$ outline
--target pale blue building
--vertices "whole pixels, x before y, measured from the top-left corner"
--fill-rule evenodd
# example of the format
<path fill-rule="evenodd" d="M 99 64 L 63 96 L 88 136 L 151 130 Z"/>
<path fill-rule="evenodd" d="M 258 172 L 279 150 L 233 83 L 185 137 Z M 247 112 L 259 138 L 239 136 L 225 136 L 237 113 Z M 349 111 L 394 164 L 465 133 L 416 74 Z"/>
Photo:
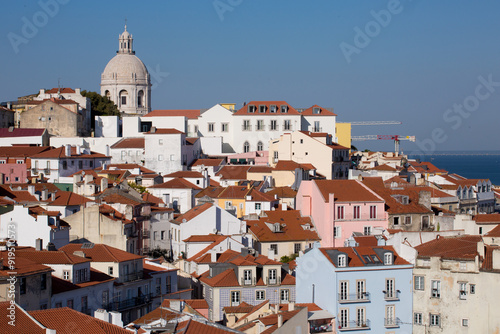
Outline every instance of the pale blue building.
<path fill-rule="evenodd" d="M 314 303 L 336 316 L 336 324 L 338 332 L 387 333 L 412 333 L 412 265 L 398 255 L 391 246 L 384 246 L 385 242 L 372 236 L 354 238 L 360 243 L 350 242 L 354 247 L 321 248 L 317 245 L 297 259 L 296 278 L 296 287 L 297 303 Z"/>

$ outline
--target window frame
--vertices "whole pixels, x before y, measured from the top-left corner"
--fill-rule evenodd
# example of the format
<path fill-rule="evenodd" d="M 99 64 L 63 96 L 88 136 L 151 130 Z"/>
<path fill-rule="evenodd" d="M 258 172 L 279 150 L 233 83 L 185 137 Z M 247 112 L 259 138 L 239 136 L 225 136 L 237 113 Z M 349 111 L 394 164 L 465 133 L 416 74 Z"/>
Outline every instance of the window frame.
<path fill-rule="evenodd" d="M 425 288 L 425 276 L 415 275 L 414 278 L 414 291 L 423 291 Z"/>

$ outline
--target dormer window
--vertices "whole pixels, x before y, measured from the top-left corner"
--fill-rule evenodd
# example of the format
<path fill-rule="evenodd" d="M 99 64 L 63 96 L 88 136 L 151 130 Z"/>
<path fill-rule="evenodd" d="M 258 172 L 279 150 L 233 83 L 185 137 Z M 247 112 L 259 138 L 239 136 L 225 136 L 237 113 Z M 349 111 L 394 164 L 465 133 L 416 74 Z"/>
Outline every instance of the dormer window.
<path fill-rule="evenodd" d="M 255 113 L 256 107 L 255 105 L 248 105 L 248 113 Z"/>
<path fill-rule="evenodd" d="M 266 107 L 265 105 L 260 105 L 259 108 L 259 113 L 265 113 Z"/>
<path fill-rule="evenodd" d="M 279 223 L 275 223 L 274 226 L 274 232 L 281 232 L 281 227 Z"/>
<path fill-rule="evenodd" d="M 275 105 L 270 105 L 269 110 L 270 108 L 270 113 L 276 113 L 277 111 L 277 106 Z"/>
<path fill-rule="evenodd" d="M 289 108 L 285 105 L 281 105 L 280 107 L 281 113 L 287 113 L 288 109 Z"/>
<path fill-rule="evenodd" d="M 346 267 L 347 258 L 345 254 L 340 254 L 342 255 L 338 255 L 338 267 Z"/>
<path fill-rule="evenodd" d="M 320 114 L 320 108 L 318 107 L 313 107 L 313 114 Z"/>
<path fill-rule="evenodd" d="M 384 265 L 392 265 L 393 263 L 393 258 L 392 253 L 387 252 L 387 253 L 384 254 Z"/>

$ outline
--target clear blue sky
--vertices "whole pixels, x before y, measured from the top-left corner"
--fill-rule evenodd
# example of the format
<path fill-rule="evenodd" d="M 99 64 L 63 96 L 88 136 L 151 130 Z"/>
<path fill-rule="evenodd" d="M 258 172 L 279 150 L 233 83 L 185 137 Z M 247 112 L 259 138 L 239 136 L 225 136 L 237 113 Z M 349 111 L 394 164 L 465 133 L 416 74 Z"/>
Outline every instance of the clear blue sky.
<path fill-rule="evenodd" d="M 500 85 L 485 87 L 477 77 L 500 82 L 499 2 L 450 0 L 435 1 L 401 0 L 397 7 L 393 1 L 343 1 L 239 0 L 175 1 L 66 1 L 47 15 L 40 3 L 51 3 L 57 0 L 3 2 L 0 26 L 2 42 L 0 77 L 0 101 L 7 101 L 46 88 L 57 87 L 59 77 L 63 86 L 98 91 L 101 73 L 118 48 L 118 35 L 123 31 L 124 19 L 128 18 L 128 29 L 133 35 L 136 54 L 151 69 L 169 74 L 153 80 L 152 104 L 154 109 L 208 108 L 219 102 L 233 102 L 240 105 L 251 100 L 285 100 L 295 107 L 308 107 L 314 104 L 334 108 L 339 121 L 384 120 L 401 120 L 403 126 L 353 127 L 353 135 L 374 134 L 415 135 L 422 144 L 401 143 L 406 153 L 423 149 L 450 150 L 499 149 L 500 135 L 499 126 Z M 360 148 L 392 150 L 393 145 L 389 140 L 353 143 Z M 393 11 L 389 22 L 377 23 L 371 11 L 387 13 L 389 6 Z M 357 28 L 371 35 L 369 44 L 356 44 Z M 26 21 L 40 25 L 36 33 L 22 31 Z M 469 103 L 470 112 L 446 110 L 462 103 Z M 341 45 L 358 46 L 356 51 L 346 58 Z M 15 50 L 11 41 L 13 34 L 24 39 Z M 436 138 L 431 141 L 433 130 Z"/>

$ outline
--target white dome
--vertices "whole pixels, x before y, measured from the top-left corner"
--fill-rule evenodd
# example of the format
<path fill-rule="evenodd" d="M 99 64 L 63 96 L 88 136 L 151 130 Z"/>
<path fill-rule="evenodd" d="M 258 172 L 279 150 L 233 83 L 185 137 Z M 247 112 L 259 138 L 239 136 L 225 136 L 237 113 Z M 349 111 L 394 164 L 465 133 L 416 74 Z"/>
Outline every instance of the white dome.
<path fill-rule="evenodd" d="M 110 60 L 106 66 L 102 74 L 102 81 L 110 80 L 119 82 L 123 83 L 134 82 L 136 83 L 144 80 L 144 84 L 148 82 L 149 76 L 147 69 L 143 62 L 136 56 L 132 54 L 118 54 Z"/>

